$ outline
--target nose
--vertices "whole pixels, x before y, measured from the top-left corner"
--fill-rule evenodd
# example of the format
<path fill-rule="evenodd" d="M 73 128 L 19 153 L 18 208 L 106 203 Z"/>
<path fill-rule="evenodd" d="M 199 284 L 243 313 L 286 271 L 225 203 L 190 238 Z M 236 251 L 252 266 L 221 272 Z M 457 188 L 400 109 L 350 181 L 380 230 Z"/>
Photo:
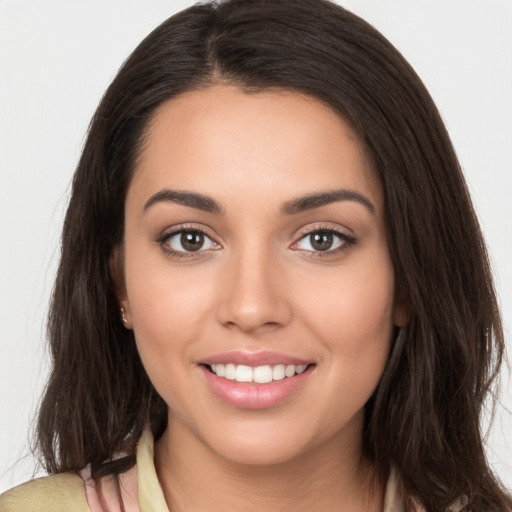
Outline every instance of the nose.
<path fill-rule="evenodd" d="M 250 333 L 261 332 L 278 328 L 288 324 L 292 316 L 292 310 L 286 288 L 286 281 L 277 257 L 271 255 L 269 251 L 248 248 L 227 259 L 221 280 L 217 314 L 219 322 L 226 327 Z"/>

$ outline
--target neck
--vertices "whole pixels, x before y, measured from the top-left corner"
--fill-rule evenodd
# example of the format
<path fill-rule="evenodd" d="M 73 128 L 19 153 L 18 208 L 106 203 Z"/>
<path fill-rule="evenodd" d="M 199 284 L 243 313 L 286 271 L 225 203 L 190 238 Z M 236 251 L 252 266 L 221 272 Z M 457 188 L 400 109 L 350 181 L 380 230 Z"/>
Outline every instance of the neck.
<path fill-rule="evenodd" d="M 157 472 L 169 509 L 175 512 L 220 512 L 254 512 L 264 510 L 268 512 L 286 511 L 303 512 L 314 510 L 330 512 L 382 511 L 384 483 L 376 476 L 371 465 L 361 459 L 360 442 L 348 448 L 341 439 L 332 439 L 291 460 L 273 464 L 242 464 L 228 460 L 213 452 L 181 425 L 170 424 L 166 431 L 155 447 L 155 463 Z"/>

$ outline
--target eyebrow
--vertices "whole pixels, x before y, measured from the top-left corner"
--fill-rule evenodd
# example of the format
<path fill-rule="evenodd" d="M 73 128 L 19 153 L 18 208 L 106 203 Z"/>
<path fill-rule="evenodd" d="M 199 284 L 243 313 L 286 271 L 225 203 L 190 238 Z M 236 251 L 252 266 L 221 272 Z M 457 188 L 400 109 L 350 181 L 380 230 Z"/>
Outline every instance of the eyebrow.
<path fill-rule="evenodd" d="M 352 201 L 363 205 L 370 213 L 375 214 L 375 207 L 367 197 L 355 191 L 343 189 L 310 194 L 285 202 L 281 209 L 281 215 L 292 215 L 324 206 L 335 202 L 344 201 Z M 218 203 L 210 197 L 198 193 L 182 191 L 176 191 L 168 189 L 163 189 L 150 197 L 145 204 L 143 210 L 146 211 L 155 204 L 165 202 L 172 202 L 189 207 L 216 214 L 223 215 L 224 211 Z"/>
<path fill-rule="evenodd" d="M 341 189 L 311 194 L 285 202 L 280 212 L 284 215 L 293 215 L 305 211 L 321 207 L 339 201 L 352 201 L 363 205 L 371 214 L 375 214 L 376 210 L 375 207 L 369 199 L 363 195 L 355 191 L 343 189 Z"/>
<path fill-rule="evenodd" d="M 220 214 L 224 214 L 224 212 L 217 202 L 210 197 L 197 193 L 182 191 L 176 191 L 168 189 L 164 189 L 151 196 L 145 204 L 143 210 L 146 211 L 152 206 L 158 203 L 165 202 L 172 202 L 211 213 Z"/>

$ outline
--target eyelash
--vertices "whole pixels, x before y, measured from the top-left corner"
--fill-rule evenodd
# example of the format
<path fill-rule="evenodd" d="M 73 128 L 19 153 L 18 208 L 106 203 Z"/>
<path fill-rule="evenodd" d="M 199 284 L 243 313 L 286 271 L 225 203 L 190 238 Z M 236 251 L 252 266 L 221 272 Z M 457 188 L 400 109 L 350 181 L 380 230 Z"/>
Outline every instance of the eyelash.
<path fill-rule="evenodd" d="M 300 237 L 292 244 L 292 248 L 307 237 L 319 233 L 331 234 L 341 240 L 340 246 L 334 249 L 328 249 L 324 251 L 307 251 L 315 258 L 323 258 L 333 256 L 348 250 L 354 246 L 357 242 L 356 238 L 329 226 L 315 226 L 314 228 L 305 230 L 300 233 Z M 168 244 L 169 240 L 173 237 L 185 233 L 199 233 L 203 235 L 214 243 L 218 245 L 206 231 L 196 226 L 191 226 L 181 225 L 169 231 L 165 231 L 156 241 L 165 254 L 177 259 L 192 258 L 196 257 L 206 250 L 190 251 L 178 251 L 171 248 Z"/>
<path fill-rule="evenodd" d="M 156 241 L 164 252 L 165 254 L 177 259 L 193 258 L 197 256 L 205 250 L 191 251 L 178 251 L 171 248 L 167 242 L 174 236 L 186 233 L 199 233 L 203 235 L 207 238 L 213 241 L 212 237 L 202 228 L 195 226 L 190 226 L 182 225 L 170 230 L 164 232 Z"/>
<path fill-rule="evenodd" d="M 355 246 L 357 242 L 356 238 L 345 233 L 330 226 L 317 226 L 303 230 L 300 234 L 300 238 L 292 244 L 292 247 L 308 237 L 318 233 L 330 234 L 342 240 L 340 246 L 334 249 L 330 249 L 323 251 L 310 251 L 311 257 L 318 258 L 325 258 L 334 256 L 346 251 Z"/>

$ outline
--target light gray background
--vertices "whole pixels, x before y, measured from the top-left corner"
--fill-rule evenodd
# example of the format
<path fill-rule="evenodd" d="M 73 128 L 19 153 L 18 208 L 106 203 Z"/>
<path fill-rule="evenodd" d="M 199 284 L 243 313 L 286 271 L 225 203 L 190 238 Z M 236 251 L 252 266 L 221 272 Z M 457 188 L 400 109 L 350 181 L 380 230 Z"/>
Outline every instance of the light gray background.
<path fill-rule="evenodd" d="M 45 0 L 0 0 L 0 437 L 0 492 L 31 477 L 35 463 L 29 452 L 27 440 L 48 367 L 44 346 L 44 319 L 58 257 L 59 234 L 72 176 L 92 113 L 119 66 L 141 39 L 166 17 L 195 2 L 180 0 Z M 375 25 L 398 47 L 423 78 L 441 111 L 460 157 L 491 252 L 510 348 L 512 319 L 512 0 L 343 0 L 339 2 Z M 507 372 L 503 379 L 503 398 L 488 443 L 488 453 L 494 467 L 508 487 L 512 488 L 512 415 L 512 402 Z"/>

